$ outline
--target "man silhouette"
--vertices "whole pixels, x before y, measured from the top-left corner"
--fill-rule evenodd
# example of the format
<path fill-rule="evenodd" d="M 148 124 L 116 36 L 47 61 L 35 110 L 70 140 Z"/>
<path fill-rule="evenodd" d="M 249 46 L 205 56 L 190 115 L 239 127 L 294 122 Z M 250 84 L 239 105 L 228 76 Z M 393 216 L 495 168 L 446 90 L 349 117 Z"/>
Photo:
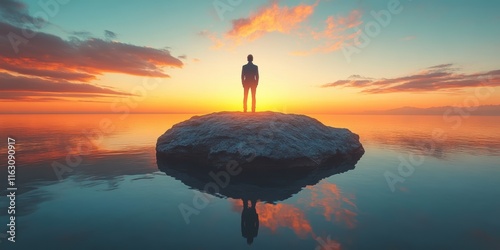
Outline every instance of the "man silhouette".
<path fill-rule="evenodd" d="M 248 63 L 242 67 L 242 72 L 241 77 L 242 83 L 244 90 L 244 98 L 243 100 L 244 112 L 247 112 L 247 98 L 249 89 L 251 90 L 252 98 L 252 112 L 255 112 L 256 104 L 256 89 L 259 81 L 259 77 L 258 66 L 254 64 L 253 63 L 253 57 L 250 53 L 247 57 L 247 59 Z"/>
<path fill-rule="evenodd" d="M 243 200 L 243 209 L 241 219 L 241 226 L 242 236 L 246 238 L 247 240 L 247 244 L 250 245 L 253 243 L 253 239 L 258 235 L 259 224 L 259 220 L 258 213 L 257 215 L 255 204 L 256 206 L 256 200 L 249 200 L 251 201 L 251 205 L 249 208 L 248 204 L 248 200 L 244 199 Z"/>

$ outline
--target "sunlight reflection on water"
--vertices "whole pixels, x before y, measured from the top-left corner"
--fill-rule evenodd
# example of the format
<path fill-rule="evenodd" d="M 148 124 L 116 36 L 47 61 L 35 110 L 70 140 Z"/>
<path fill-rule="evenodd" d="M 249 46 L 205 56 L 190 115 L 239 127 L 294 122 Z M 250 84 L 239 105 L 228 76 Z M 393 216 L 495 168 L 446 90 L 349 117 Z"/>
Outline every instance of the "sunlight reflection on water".
<path fill-rule="evenodd" d="M 500 246 L 497 236 L 500 229 L 500 208 L 498 184 L 500 180 L 499 156 L 500 148 L 500 117 L 470 117 L 455 129 L 438 116 L 352 116 L 312 115 L 327 125 L 348 128 L 360 136 L 366 152 L 353 170 L 325 178 L 316 184 L 304 187 L 287 199 L 274 204 L 259 202 L 254 206 L 261 224 L 252 244 L 256 249 L 314 249 L 320 245 L 318 238 L 342 249 L 383 248 L 416 249 L 433 247 L 442 248 L 494 249 Z M 215 249 L 226 248 L 239 249 L 247 246 L 240 229 L 243 206 L 241 199 L 214 198 L 208 206 L 192 216 L 190 225 L 185 223 L 178 207 L 181 203 L 192 204 L 194 196 L 201 192 L 158 170 L 155 149 L 156 139 L 175 123 L 187 119 L 193 115 L 131 115 L 122 121 L 118 115 L 101 114 L 97 115 L 0 115 L 1 137 L 13 136 L 17 140 L 18 184 L 18 231 L 22 233 L 14 249 L 31 249 L 41 245 L 54 249 L 144 248 L 161 249 L 166 247 Z M 444 140 L 436 142 L 435 149 L 395 191 L 391 192 L 383 175 L 386 170 L 396 171 L 399 163 L 398 157 L 421 153 L 420 146 L 431 139 L 434 129 L 441 129 L 446 136 Z M 54 161 L 64 163 L 69 149 L 73 149 L 86 139 L 85 132 L 98 128 L 101 119 L 110 119 L 116 128 L 100 137 L 95 137 L 89 154 L 82 155 L 82 162 L 59 182 L 51 166 Z M 7 222 L 6 209 L 1 209 L 0 222 Z M 6 199 L 1 199 L 0 207 L 6 207 Z M 0 177 L 4 181 L 7 175 L 3 170 Z M 2 150 L 0 157 L 6 159 L 6 154 Z"/>

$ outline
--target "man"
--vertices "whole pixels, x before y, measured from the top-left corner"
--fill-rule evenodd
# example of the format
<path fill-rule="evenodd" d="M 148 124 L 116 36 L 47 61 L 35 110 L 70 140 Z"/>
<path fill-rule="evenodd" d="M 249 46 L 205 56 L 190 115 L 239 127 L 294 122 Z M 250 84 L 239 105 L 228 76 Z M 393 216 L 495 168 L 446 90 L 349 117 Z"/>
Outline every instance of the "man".
<path fill-rule="evenodd" d="M 251 90 L 252 98 L 252 112 L 255 112 L 256 104 L 256 89 L 259 81 L 259 77 L 258 66 L 254 64 L 253 63 L 253 57 L 250 53 L 247 57 L 247 59 L 248 63 L 242 67 L 242 72 L 241 77 L 242 83 L 244 90 L 244 101 L 243 99 L 244 112 L 247 112 L 247 98 L 249 89 Z"/>

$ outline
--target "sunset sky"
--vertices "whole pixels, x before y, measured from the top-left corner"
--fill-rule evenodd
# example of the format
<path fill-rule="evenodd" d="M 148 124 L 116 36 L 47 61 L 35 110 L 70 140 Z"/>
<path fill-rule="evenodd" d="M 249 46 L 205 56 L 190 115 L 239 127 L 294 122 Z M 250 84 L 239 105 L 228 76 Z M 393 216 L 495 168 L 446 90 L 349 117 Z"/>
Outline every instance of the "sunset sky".
<path fill-rule="evenodd" d="M 205 113 L 226 110 L 242 110 L 241 66 L 246 63 L 246 55 L 252 53 L 260 71 L 260 82 L 257 91 L 257 109 L 299 113 L 354 113 L 369 110 L 382 110 L 410 106 L 424 108 L 436 106 L 464 106 L 474 97 L 479 105 L 500 105 L 500 2 L 496 1 L 365 0 L 289 0 L 273 1 L 263 0 L 153 1 L 13 0 L 0 0 L 0 113 L 87 113 L 128 112 Z"/>

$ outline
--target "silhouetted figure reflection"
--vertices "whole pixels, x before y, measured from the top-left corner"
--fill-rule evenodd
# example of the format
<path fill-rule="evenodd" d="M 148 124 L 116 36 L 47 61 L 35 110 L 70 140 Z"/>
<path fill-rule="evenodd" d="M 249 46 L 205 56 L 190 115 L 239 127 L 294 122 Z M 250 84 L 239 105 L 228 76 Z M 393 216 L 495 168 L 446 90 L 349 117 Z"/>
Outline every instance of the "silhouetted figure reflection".
<path fill-rule="evenodd" d="M 248 207 L 248 200 L 244 199 L 243 200 L 243 208 L 241 220 L 241 226 L 242 236 L 246 238 L 247 240 L 247 244 L 250 245 L 253 243 L 253 238 L 257 237 L 258 233 L 259 223 L 258 215 L 255 208 L 256 202 L 255 200 L 251 200 L 251 205 L 252 206 Z"/>
<path fill-rule="evenodd" d="M 259 77 L 258 66 L 254 64 L 253 63 L 253 57 L 250 53 L 247 57 L 247 59 L 248 63 L 242 67 L 242 72 L 241 77 L 242 83 L 244 90 L 244 101 L 243 99 L 244 112 L 247 112 L 247 98 L 249 89 L 251 90 L 252 98 L 252 112 L 255 112 L 256 104 L 256 89 L 259 81 Z"/>

